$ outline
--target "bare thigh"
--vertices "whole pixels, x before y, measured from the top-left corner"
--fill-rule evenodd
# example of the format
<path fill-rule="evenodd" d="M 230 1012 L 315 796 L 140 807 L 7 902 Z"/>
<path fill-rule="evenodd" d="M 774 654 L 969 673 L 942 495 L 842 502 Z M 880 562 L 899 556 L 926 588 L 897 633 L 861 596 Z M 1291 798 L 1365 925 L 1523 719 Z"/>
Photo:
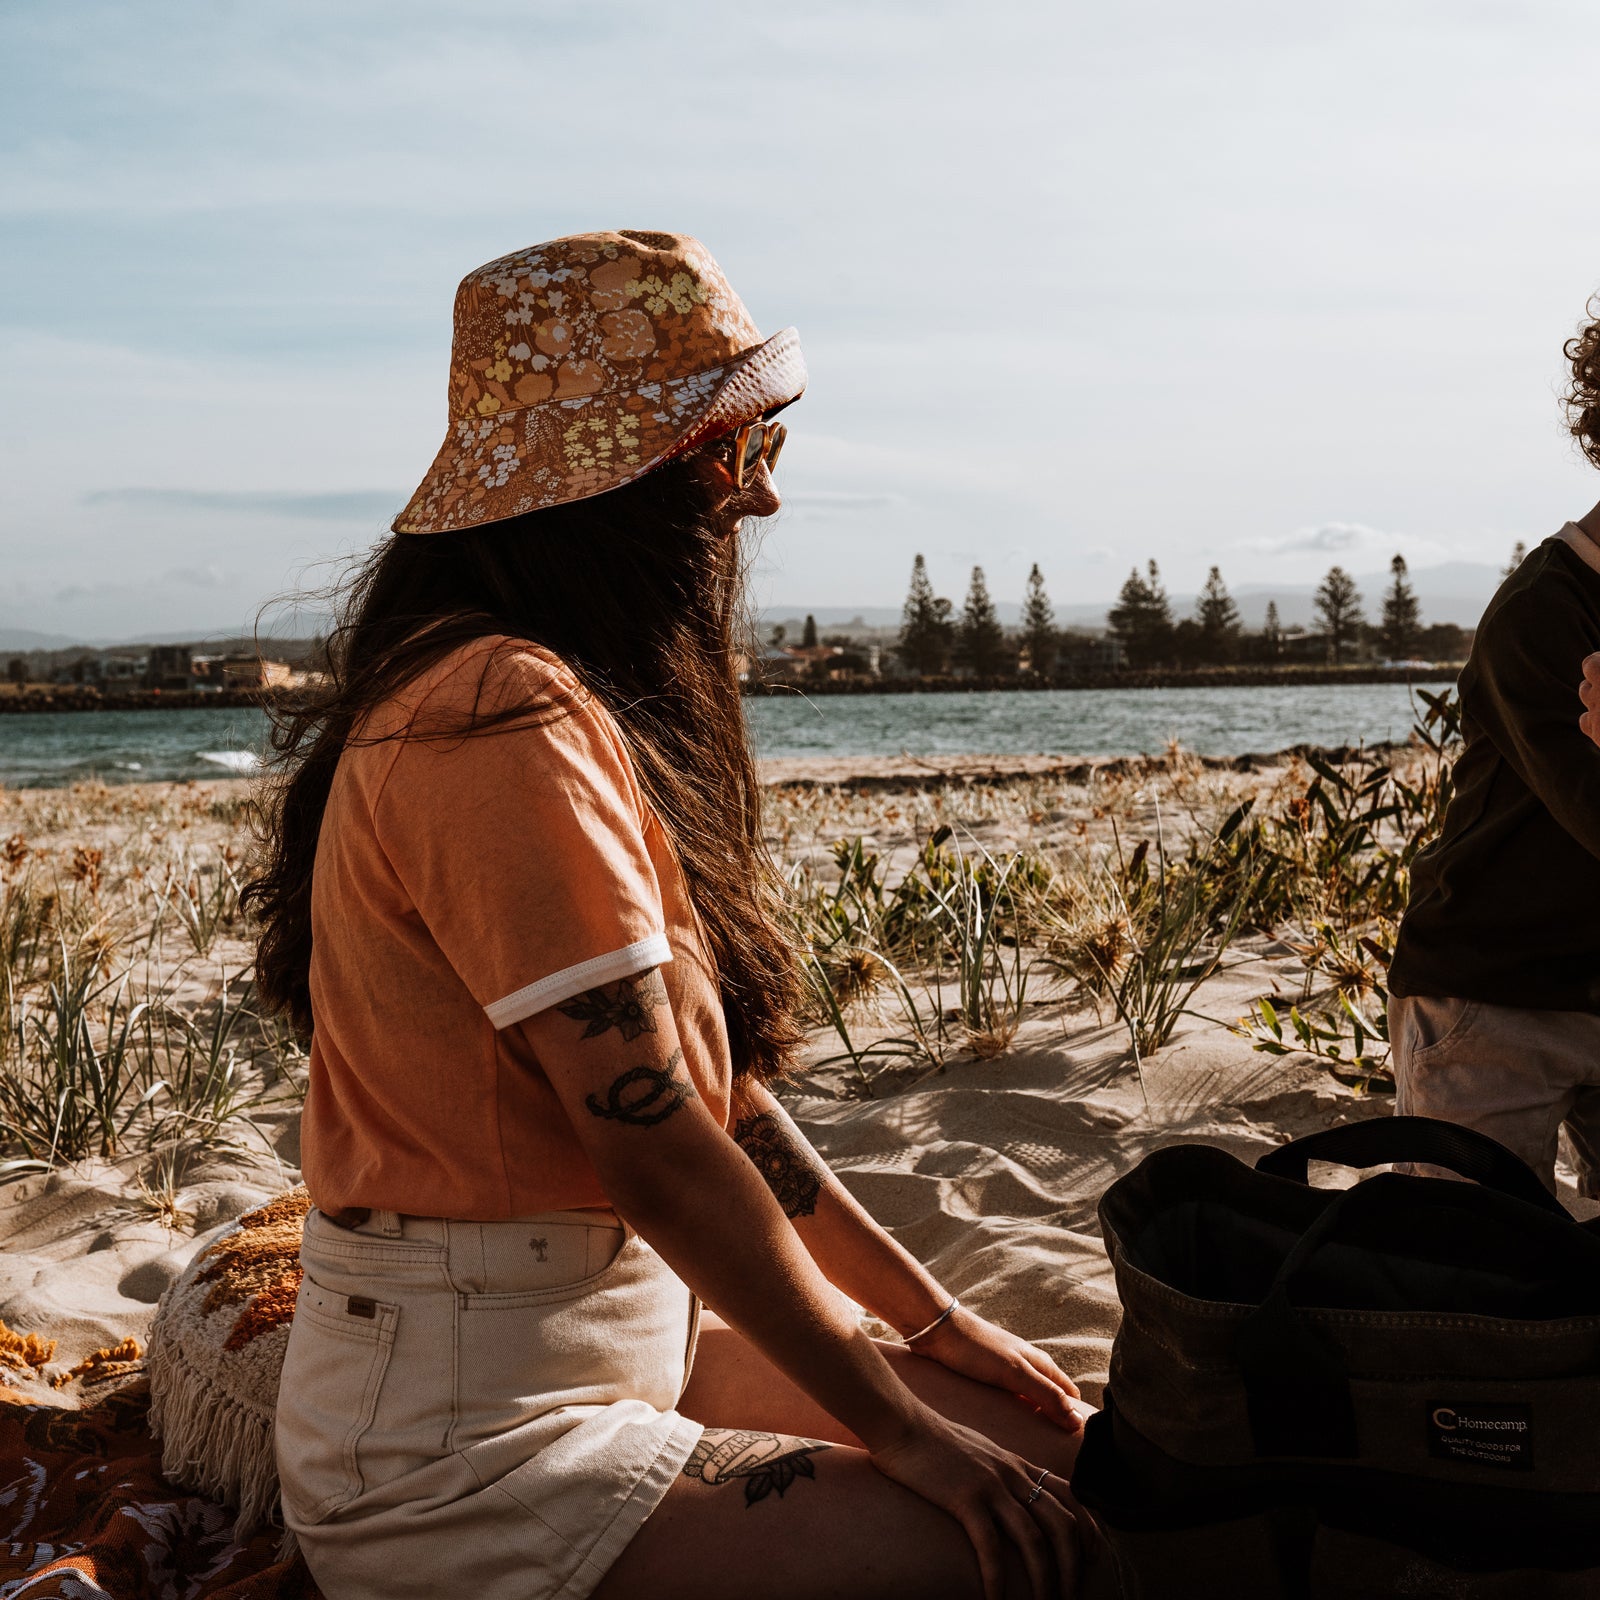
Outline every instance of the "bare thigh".
<path fill-rule="evenodd" d="M 794 1384 L 756 1348 L 714 1315 L 704 1316 L 693 1374 L 678 1407 L 683 1414 L 710 1426 L 760 1427 L 858 1447 L 860 1442 Z M 1066 1433 L 1013 1395 L 955 1374 L 897 1344 L 880 1343 L 880 1348 L 903 1383 L 921 1399 L 948 1418 L 979 1431 L 1030 1462 L 1064 1478 L 1071 1474 L 1082 1435 Z"/>
<path fill-rule="evenodd" d="M 719 1319 L 707 1316 L 680 1411 L 708 1427 L 707 1446 L 698 1453 L 595 1592 L 597 1600 L 617 1600 L 647 1592 L 656 1600 L 693 1596 L 700 1600 L 883 1600 L 979 1600 L 983 1589 L 965 1533 L 952 1518 L 877 1472 L 852 1436 Z M 979 1429 L 1062 1479 L 1070 1472 L 1078 1441 L 1009 1396 L 965 1380 L 896 1347 L 883 1347 L 908 1386 L 950 1418 Z M 1020 1565 L 1010 1575 L 1007 1593 L 1026 1593 Z M 1052 1479 L 1051 1490 L 1066 1499 L 1065 1482 Z"/>

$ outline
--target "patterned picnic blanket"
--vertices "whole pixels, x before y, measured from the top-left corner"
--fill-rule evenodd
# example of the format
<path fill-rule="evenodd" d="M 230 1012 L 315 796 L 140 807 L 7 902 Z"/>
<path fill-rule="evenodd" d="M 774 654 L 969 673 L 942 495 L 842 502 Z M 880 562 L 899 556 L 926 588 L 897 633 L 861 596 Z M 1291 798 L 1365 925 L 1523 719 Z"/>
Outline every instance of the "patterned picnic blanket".
<path fill-rule="evenodd" d="M 277 1533 L 263 1533 L 242 1546 L 231 1539 L 232 1511 L 166 1484 L 159 1474 L 159 1447 L 147 1431 L 148 1389 L 143 1381 L 79 1411 L 8 1401 L 0 1389 L 0 1600 L 321 1600 L 302 1560 L 277 1561 Z"/>

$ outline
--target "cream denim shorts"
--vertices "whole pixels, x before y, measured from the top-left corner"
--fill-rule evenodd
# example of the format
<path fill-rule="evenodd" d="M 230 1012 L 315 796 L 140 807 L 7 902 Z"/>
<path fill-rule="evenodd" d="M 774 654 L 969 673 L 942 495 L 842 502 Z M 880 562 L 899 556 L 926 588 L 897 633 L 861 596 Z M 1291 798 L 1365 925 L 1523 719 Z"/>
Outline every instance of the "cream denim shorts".
<path fill-rule="evenodd" d="M 285 1517 L 326 1600 L 434 1600 L 459 1593 L 480 1600 L 577 1600 L 588 1595 L 666 1493 L 703 1431 L 675 1411 L 692 1359 L 699 1303 L 649 1246 L 608 1211 L 558 1212 L 507 1222 L 469 1223 L 375 1212 L 355 1230 L 335 1225 L 316 1209 L 307 1218 L 301 1257 L 304 1272 L 282 1376 L 277 1416 L 277 1453 Z"/>

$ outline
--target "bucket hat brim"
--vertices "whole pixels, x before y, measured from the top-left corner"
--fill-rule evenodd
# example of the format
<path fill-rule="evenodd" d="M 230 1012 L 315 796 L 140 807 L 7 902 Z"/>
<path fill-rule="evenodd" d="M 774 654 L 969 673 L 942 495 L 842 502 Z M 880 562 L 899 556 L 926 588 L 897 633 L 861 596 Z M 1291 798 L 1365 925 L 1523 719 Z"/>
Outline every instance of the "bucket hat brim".
<path fill-rule="evenodd" d="M 672 458 L 800 397 L 808 379 L 797 332 L 791 327 L 711 368 L 626 389 L 561 395 L 526 406 L 503 406 L 491 397 L 478 401 L 479 415 L 456 419 L 420 486 L 391 526 L 395 533 L 426 534 L 474 527 L 599 494 L 631 482 Z"/>

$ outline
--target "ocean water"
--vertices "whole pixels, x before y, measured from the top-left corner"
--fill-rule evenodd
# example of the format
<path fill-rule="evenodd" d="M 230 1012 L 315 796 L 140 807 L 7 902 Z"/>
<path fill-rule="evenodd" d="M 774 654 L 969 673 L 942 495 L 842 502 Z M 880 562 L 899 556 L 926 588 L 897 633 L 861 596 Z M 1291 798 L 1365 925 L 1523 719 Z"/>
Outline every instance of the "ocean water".
<path fill-rule="evenodd" d="M 0 783 L 10 787 L 59 787 L 94 778 L 113 783 L 237 776 L 253 773 L 266 746 L 268 722 L 261 710 L 242 707 L 169 711 L 107 711 L 0 715 Z"/>
<path fill-rule="evenodd" d="M 1101 755 L 1157 753 L 1174 738 L 1191 751 L 1212 755 L 1270 752 L 1301 743 L 1328 746 L 1404 739 L 1421 704 L 1405 684 L 1227 688 L 1127 689 L 802 697 L 776 696 L 746 702 L 761 754 L 771 756 L 844 755 L 1034 754 Z"/>
<path fill-rule="evenodd" d="M 1401 684 L 903 695 L 774 696 L 745 702 L 759 752 L 772 757 L 938 755 L 967 753 L 1101 755 L 1157 753 L 1173 739 L 1202 754 L 1225 755 L 1273 751 L 1295 744 L 1339 745 L 1404 738 L 1413 721 L 1413 693 Z M 239 708 L 172 711 L 89 712 L 0 716 L 0 782 L 10 787 L 63 786 L 94 777 L 113 783 L 248 775 L 266 746 L 267 720 L 259 710 Z"/>

